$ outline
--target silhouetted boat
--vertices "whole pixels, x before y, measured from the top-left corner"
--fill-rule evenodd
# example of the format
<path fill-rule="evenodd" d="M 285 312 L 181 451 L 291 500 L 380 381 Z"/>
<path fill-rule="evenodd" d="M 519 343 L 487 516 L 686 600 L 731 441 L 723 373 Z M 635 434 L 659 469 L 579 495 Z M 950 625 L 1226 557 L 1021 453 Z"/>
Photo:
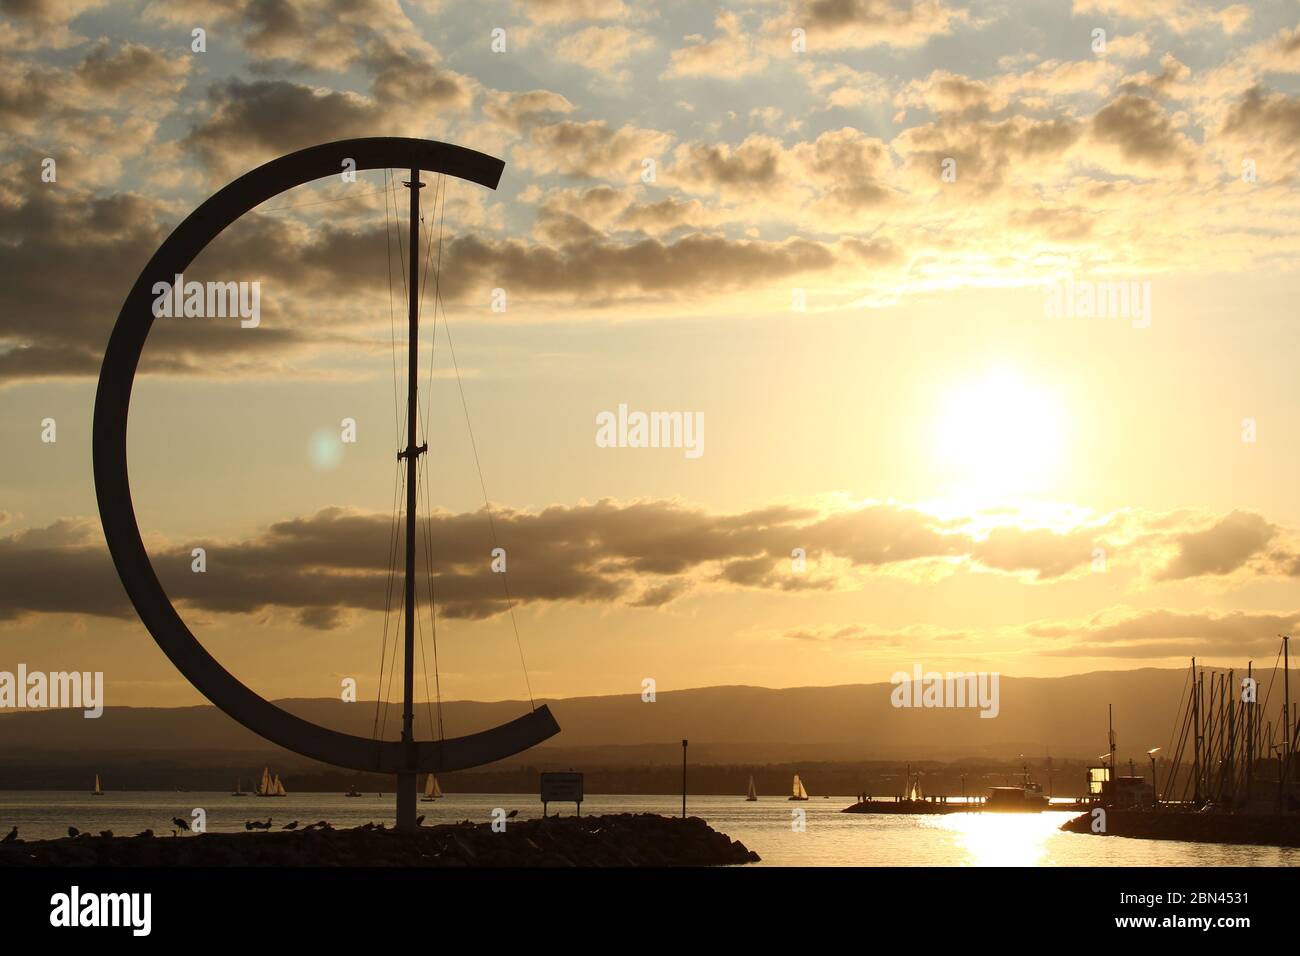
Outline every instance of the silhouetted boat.
<path fill-rule="evenodd" d="M 1022 786 L 989 787 L 989 796 L 983 808 L 988 811 L 1037 813 L 1049 808 L 1049 799 L 1043 794 L 1041 785 L 1030 781 L 1028 772 L 1026 767 Z"/>
<path fill-rule="evenodd" d="M 754 779 L 752 774 L 749 779 L 748 790 L 746 798 L 747 802 L 757 801 L 758 797 L 757 796 Z"/>
<path fill-rule="evenodd" d="M 232 797 L 243 797 L 248 795 L 246 792 L 242 791 L 241 779 L 237 778 L 236 789 L 231 794 Z"/>
<path fill-rule="evenodd" d="M 102 789 L 98 773 L 95 777 L 95 783 L 94 790 L 89 794 L 93 796 L 100 796 L 104 795 L 104 791 Z"/>
<path fill-rule="evenodd" d="M 420 802 L 431 802 L 443 796 L 443 795 L 435 776 L 431 772 L 427 777 L 425 790 Z"/>
<path fill-rule="evenodd" d="M 268 769 L 264 768 L 262 780 L 258 788 L 256 795 L 260 797 L 282 797 L 288 795 L 278 776 L 270 774 Z"/>
<path fill-rule="evenodd" d="M 350 798 L 358 798 L 364 795 L 354 787 L 356 786 L 351 786 L 344 796 Z"/>
<path fill-rule="evenodd" d="M 794 801 L 805 801 L 810 798 L 798 774 L 795 774 L 793 780 L 793 795 L 787 799 Z"/>

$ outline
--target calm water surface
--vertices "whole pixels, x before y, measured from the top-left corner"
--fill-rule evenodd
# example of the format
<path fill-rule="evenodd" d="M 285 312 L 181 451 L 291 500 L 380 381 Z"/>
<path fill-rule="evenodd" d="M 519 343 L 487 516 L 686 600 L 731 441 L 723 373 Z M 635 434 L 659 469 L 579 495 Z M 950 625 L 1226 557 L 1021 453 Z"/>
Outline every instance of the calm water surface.
<path fill-rule="evenodd" d="M 1300 864 L 1300 849 L 1138 840 L 1063 833 L 1057 829 L 1072 814 L 1055 810 L 1036 815 L 962 813 L 931 817 L 840 814 L 853 798 L 814 799 L 797 804 L 772 796 L 751 804 L 737 796 L 700 796 L 689 800 L 687 810 L 761 854 L 764 865 L 789 866 L 1284 866 Z M 62 791 L 0 791 L 0 834 L 17 824 L 22 839 L 65 837 L 68 825 L 93 833 L 108 829 L 121 836 L 149 829 L 170 839 L 173 816 L 189 818 L 194 807 L 206 810 L 209 832 L 243 831 L 245 820 L 273 818 L 275 828 L 294 819 L 303 824 L 323 819 L 343 828 L 371 821 L 391 824 L 394 811 L 393 794 L 346 798 L 339 794 L 292 794 L 283 798 L 231 797 L 228 793 L 110 792 L 101 797 Z M 418 804 L 427 825 L 465 820 L 488 822 L 493 808 L 517 809 L 521 817 L 540 816 L 541 808 L 535 797 L 519 794 L 452 794 L 434 802 Z M 630 812 L 680 813 L 680 796 L 591 795 L 583 805 L 583 814 Z M 804 810 L 804 832 L 792 828 L 792 810 Z"/>

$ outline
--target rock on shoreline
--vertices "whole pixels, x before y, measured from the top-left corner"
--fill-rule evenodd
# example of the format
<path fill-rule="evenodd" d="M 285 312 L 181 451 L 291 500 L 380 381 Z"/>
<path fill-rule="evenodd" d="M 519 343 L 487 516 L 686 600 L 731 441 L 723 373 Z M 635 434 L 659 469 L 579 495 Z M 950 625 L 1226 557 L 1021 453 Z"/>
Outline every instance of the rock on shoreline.
<path fill-rule="evenodd" d="M 462 823 L 421 828 L 414 835 L 378 827 L 261 833 L 213 833 L 177 836 L 96 836 L 88 834 L 66 839 L 0 844 L 0 866 L 299 866 L 452 867 L 683 866 L 710 866 L 758 862 L 760 856 L 695 816 L 685 819 L 649 814 L 618 814 L 614 815 L 509 821 L 504 833 L 493 832 L 490 824 Z"/>

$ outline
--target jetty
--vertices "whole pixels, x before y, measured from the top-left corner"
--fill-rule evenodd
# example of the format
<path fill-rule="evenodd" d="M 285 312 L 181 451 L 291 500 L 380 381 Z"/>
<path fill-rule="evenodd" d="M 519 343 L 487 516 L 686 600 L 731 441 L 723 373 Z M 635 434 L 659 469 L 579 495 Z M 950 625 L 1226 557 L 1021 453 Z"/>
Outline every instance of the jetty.
<path fill-rule="evenodd" d="M 93 835 L 25 842 L 20 839 L 0 845 L 0 866 L 171 867 L 275 866 L 328 867 L 656 867 L 732 865 L 759 862 L 759 855 L 696 817 L 678 818 L 645 813 L 509 821 L 500 833 L 489 823 L 462 822 L 407 831 L 376 825 L 344 829 L 320 828 L 293 831 L 189 834 L 158 836 L 149 831 L 137 836 Z"/>
<path fill-rule="evenodd" d="M 1104 830 L 1094 835 L 1196 842 L 1300 847 L 1300 817 L 1259 814 L 1241 814 L 1168 810 L 1109 809 L 1106 814 Z M 1066 822 L 1060 829 L 1065 832 L 1094 834 L 1092 813 L 1085 813 Z"/>
<path fill-rule="evenodd" d="M 976 812 L 982 809 L 980 803 L 972 802 L 949 803 L 941 799 L 894 799 L 888 800 L 867 798 L 845 808 L 840 812 L 847 813 L 936 815 L 964 812 Z"/>

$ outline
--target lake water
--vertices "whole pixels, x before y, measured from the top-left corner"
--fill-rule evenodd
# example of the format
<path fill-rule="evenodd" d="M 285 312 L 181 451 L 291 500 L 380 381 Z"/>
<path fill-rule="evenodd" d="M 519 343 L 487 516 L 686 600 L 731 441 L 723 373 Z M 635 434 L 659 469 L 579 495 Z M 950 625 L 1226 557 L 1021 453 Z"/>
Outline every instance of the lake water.
<path fill-rule="evenodd" d="M 1300 849 L 1156 841 L 1062 833 L 1057 828 L 1073 814 L 1057 811 L 1023 815 L 966 813 L 932 816 L 840 814 L 853 798 L 814 799 L 796 804 L 774 796 L 750 803 L 733 796 L 702 796 L 689 799 L 688 810 L 759 853 L 765 866 L 1286 866 L 1300 864 Z M 394 795 L 291 794 L 283 798 L 231 797 L 228 793 L 111 792 L 99 797 L 63 791 L 0 791 L 0 834 L 17 824 L 22 839 L 63 838 L 69 825 L 93 834 L 109 828 L 117 835 L 132 835 L 146 829 L 170 838 L 173 816 L 190 818 L 193 808 L 205 809 L 209 832 L 243 831 L 245 820 L 273 818 L 273 830 L 295 819 L 302 825 L 324 819 L 341 828 L 370 822 L 393 823 Z M 541 807 L 535 796 L 519 794 L 451 794 L 434 802 L 418 804 L 427 825 L 465 820 L 488 822 L 494 808 L 517 809 L 521 817 L 541 816 Z M 680 813 L 680 796 L 590 795 L 583 805 L 583 815 L 626 812 Z M 803 831 L 794 828 L 794 810 L 803 810 Z M 572 804 L 558 808 L 567 816 L 573 812 Z"/>

